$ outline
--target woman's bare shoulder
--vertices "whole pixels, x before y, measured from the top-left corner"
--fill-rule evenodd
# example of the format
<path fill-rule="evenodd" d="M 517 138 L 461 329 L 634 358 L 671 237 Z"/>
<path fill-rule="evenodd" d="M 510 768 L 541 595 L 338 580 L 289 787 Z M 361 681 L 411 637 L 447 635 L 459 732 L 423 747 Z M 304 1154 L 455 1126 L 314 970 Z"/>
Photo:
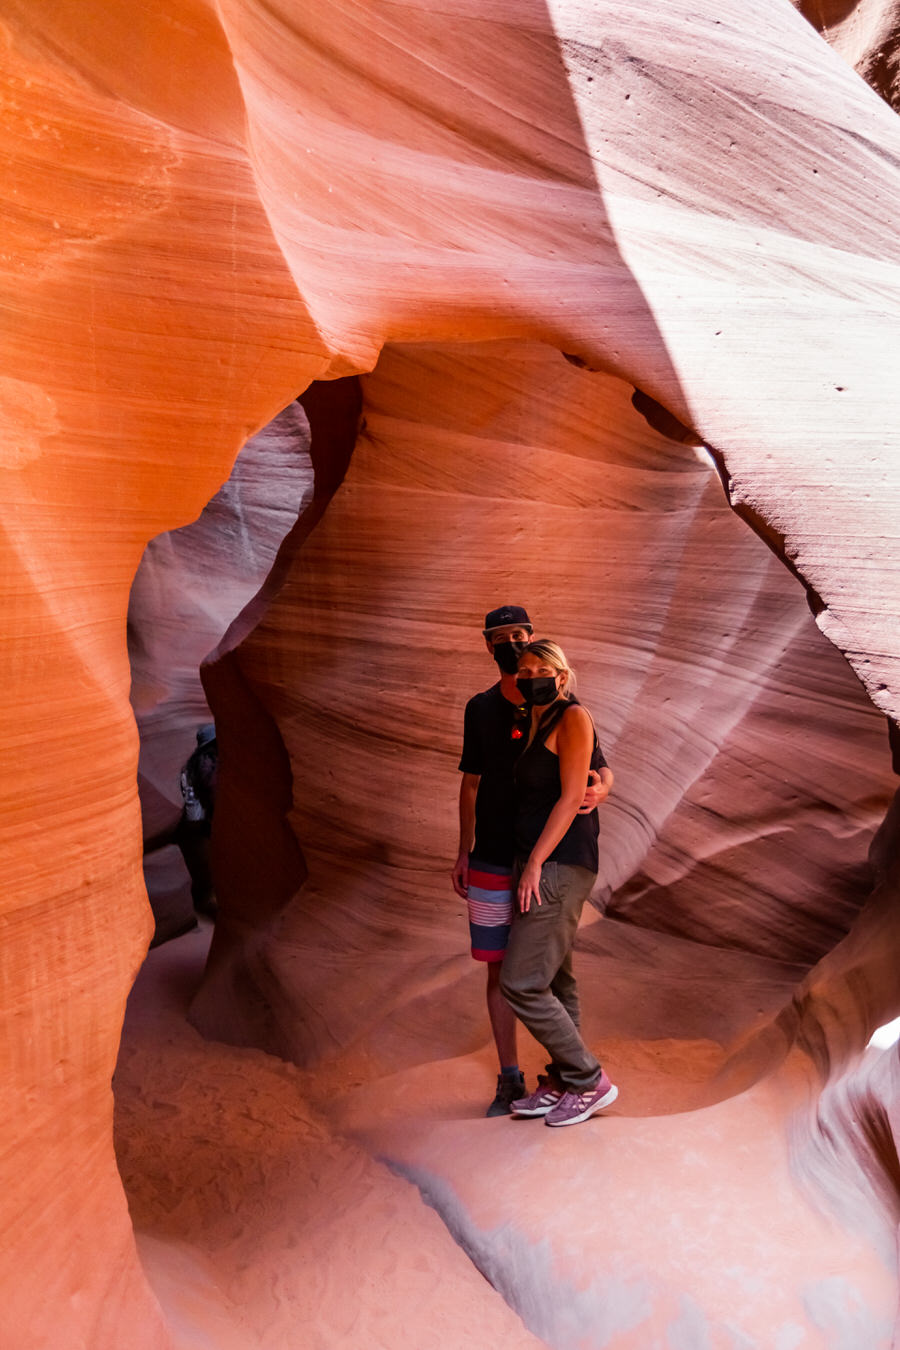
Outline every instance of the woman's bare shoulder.
<path fill-rule="evenodd" d="M 591 716 L 587 709 L 579 704 L 572 704 L 564 711 L 559 724 L 559 732 L 567 738 L 571 736 L 580 738 L 586 735 L 593 736 L 594 727 Z"/>

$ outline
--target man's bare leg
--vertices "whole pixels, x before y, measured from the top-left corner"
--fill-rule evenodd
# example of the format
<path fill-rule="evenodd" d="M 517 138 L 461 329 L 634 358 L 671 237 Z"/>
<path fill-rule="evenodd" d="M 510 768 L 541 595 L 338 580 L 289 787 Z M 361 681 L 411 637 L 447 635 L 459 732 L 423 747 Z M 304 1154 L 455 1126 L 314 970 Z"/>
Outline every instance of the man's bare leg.
<path fill-rule="evenodd" d="M 500 1068 L 517 1066 L 517 1018 L 500 991 L 500 981 L 501 961 L 487 962 L 487 1004 L 492 1030 L 498 1053 Z"/>

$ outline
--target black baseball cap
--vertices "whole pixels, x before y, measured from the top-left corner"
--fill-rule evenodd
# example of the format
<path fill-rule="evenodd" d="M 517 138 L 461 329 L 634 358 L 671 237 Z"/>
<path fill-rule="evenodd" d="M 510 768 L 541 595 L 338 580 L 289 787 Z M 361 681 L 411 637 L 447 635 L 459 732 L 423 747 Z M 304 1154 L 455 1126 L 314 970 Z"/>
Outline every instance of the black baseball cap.
<path fill-rule="evenodd" d="M 484 635 L 488 636 L 491 631 L 498 628 L 509 626 L 520 626 L 533 633 L 533 628 L 526 610 L 522 606 L 506 605 L 489 612 L 485 618 Z"/>

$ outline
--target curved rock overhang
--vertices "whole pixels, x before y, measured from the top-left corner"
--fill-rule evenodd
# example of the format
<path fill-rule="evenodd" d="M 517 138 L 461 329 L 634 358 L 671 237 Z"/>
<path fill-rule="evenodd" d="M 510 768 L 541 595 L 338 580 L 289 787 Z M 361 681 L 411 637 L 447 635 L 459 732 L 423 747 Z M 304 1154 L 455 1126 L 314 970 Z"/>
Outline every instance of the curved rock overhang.
<path fill-rule="evenodd" d="M 227 0 L 216 15 L 203 3 L 152 9 L 60 3 L 49 17 L 13 2 L 3 26 L 11 152 L 4 283 L 11 320 L 3 334 L 5 644 L 10 659 L 3 714 L 8 877 L 4 900 L 5 1119 L 17 1121 L 2 1195 L 9 1250 L 29 1250 L 28 1280 L 17 1270 L 3 1318 L 48 1344 L 63 1315 L 76 1337 L 115 1346 L 126 1308 L 135 1346 L 166 1345 L 166 1332 L 139 1277 L 112 1153 L 110 1080 L 125 997 L 147 941 L 124 636 L 129 585 L 147 539 L 196 516 L 248 436 L 313 380 L 373 369 L 384 343 L 541 342 L 640 389 L 710 446 L 723 468 L 732 504 L 764 529 L 817 598 L 817 625 L 847 657 L 876 708 L 899 715 L 897 385 L 893 347 L 899 299 L 896 230 L 900 131 L 894 115 L 786 4 L 559 4 L 387 6 L 365 17 L 350 3 L 256 5 Z M 87 1237 L 110 1258 L 87 1269 L 72 1258 Z M 868 946 L 854 956 L 857 987 L 869 988 Z M 124 60 L 139 28 L 141 61 Z"/>

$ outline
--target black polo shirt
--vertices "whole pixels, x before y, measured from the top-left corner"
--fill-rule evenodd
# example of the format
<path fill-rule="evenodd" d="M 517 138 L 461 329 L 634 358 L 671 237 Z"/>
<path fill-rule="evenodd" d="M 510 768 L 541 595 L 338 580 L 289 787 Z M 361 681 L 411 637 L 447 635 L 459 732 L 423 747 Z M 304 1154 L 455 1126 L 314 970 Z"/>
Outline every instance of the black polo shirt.
<path fill-rule="evenodd" d="M 519 724 L 523 733 L 521 737 L 513 737 L 516 707 L 503 696 L 499 683 L 470 699 L 465 710 L 463 750 L 458 769 L 462 772 L 481 776 L 476 801 L 476 824 L 473 856 L 478 860 L 500 866 L 512 866 L 514 855 L 515 808 L 513 774 L 514 766 L 527 738 L 528 720 L 522 717 Z"/>

